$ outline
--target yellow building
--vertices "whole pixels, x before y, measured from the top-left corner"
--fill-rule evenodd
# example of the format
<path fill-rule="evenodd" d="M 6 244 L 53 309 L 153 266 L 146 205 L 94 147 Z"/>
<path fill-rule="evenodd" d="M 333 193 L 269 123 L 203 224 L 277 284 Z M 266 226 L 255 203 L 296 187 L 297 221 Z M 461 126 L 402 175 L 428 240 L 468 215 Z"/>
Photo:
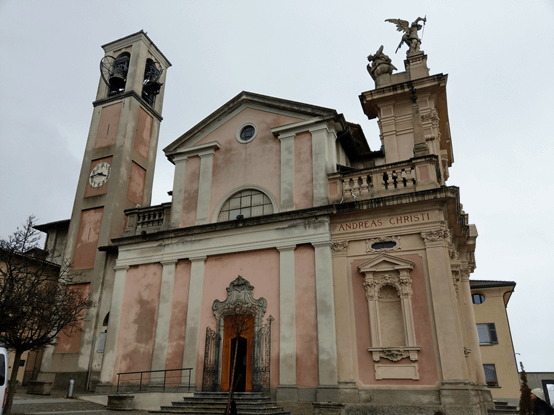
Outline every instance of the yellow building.
<path fill-rule="evenodd" d="M 517 404 L 519 400 L 520 390 L 518 371 L 516 362 L 507 312 L 507 305 L 517 283 L 508 281 L 471 280 L 472 299 L 484 371 L 487 384 L 491 391 L 494 400 L 507 401 L 512 404 Z"/>

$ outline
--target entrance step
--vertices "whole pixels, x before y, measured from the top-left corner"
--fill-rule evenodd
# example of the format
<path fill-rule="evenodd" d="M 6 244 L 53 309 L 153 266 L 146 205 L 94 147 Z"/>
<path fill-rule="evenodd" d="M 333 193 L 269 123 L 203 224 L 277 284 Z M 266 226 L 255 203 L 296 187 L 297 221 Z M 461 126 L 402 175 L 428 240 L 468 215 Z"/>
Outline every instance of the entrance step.
<path fill-rule="evenodd" d="M 163 406 L 158 410 L 151 410 L 150 413 L 173 413 L 193 415 L 208 415 L 215 414 L 220 415 L 224 413 L 228 400 L 228 393 L 224 392 L 196 392 L 193 397 L 184 397 L 183 401 L 173 402 L 171 406 Z M 232 394 L 235 401 L 237 410 L 240 415 L 290 415 L 290 411 L 276 405 L 269 397 L 259 393 L 240 392 Z"/>
<path fill-rule="evenodd" d="M 488 412 L 489 415 L 516 415 L 520 412 L 519 411 L 516 406 L 510 405 L 509 406 L 508 402 L 502 401 L 494 401 L 495 407 L 495 409 L 489 409 Z"/>

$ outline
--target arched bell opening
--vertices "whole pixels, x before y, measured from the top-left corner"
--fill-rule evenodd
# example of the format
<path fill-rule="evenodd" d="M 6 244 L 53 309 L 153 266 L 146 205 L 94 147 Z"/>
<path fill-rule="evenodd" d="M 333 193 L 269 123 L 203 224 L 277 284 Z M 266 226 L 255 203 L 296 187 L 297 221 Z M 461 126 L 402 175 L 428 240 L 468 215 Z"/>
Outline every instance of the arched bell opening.
<path fill-rule="evenodd" d="M 147 59 L 145 67 L 143 82 L 142 97 L 150 106 L 154 106 L 155 98 L 159 93 L 162 85 L 159 80 L 163 72 L 161 65 L 151 59 Z"/>

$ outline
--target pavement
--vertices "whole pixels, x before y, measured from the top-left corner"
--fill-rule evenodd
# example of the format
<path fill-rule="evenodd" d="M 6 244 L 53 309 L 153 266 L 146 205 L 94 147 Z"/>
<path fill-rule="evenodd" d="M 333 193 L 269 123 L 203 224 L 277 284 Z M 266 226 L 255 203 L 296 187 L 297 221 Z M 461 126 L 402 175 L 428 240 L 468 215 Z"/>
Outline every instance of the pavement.
<path fill-rule="evenodd" d="M 66 391 L 52 391 L 51 395 L 37 395 L 27 394 L 27 388 L 23 387 L 19 387 L 16 392 L 12 408 L 12 415 L 52 415 L 56 414 L 71 415 L 84 415 L 88 414 L 95 415 L 113 415 L 119 413 L 123 413 L 127 415 L 133 415 L 146 414 L 149 412 L 136 410 L 122 412 L 107 410 L 104 405 L 99 404 L 87 401 L 79 398 L 79 394 L 74 398 L 66 398 Z"/>

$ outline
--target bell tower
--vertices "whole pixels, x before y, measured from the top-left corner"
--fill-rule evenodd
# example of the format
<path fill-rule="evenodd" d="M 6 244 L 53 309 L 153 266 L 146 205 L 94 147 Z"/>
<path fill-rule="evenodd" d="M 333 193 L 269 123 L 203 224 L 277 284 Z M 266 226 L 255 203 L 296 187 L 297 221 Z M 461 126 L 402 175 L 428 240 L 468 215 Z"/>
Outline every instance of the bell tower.
<path fill-rule="evenodd" d="M 105 55 L 100 62 L 100 78 L 78 184 L 67 237 L 65 259 L 72 261 L 73 269 L 79 272 L 96 306 L 87 311 L 82 332 L 67 339 L 60 338 L 58 345 L 46 354 L 43 372 L 72 374 L 77 382 L 85 382 L 88 388 L 95 373 L 99 373 L 102 361 L 102 342 L 108 320 L 114 274 L 115 256 L 110 240 L 121 236 L 126 220 L 125 209 L 150 205 L 154 170 L 165 85 L 166 69 L 170 67 L 170 63 L 145 32 L 141 31 L 102 46 Z"/>

